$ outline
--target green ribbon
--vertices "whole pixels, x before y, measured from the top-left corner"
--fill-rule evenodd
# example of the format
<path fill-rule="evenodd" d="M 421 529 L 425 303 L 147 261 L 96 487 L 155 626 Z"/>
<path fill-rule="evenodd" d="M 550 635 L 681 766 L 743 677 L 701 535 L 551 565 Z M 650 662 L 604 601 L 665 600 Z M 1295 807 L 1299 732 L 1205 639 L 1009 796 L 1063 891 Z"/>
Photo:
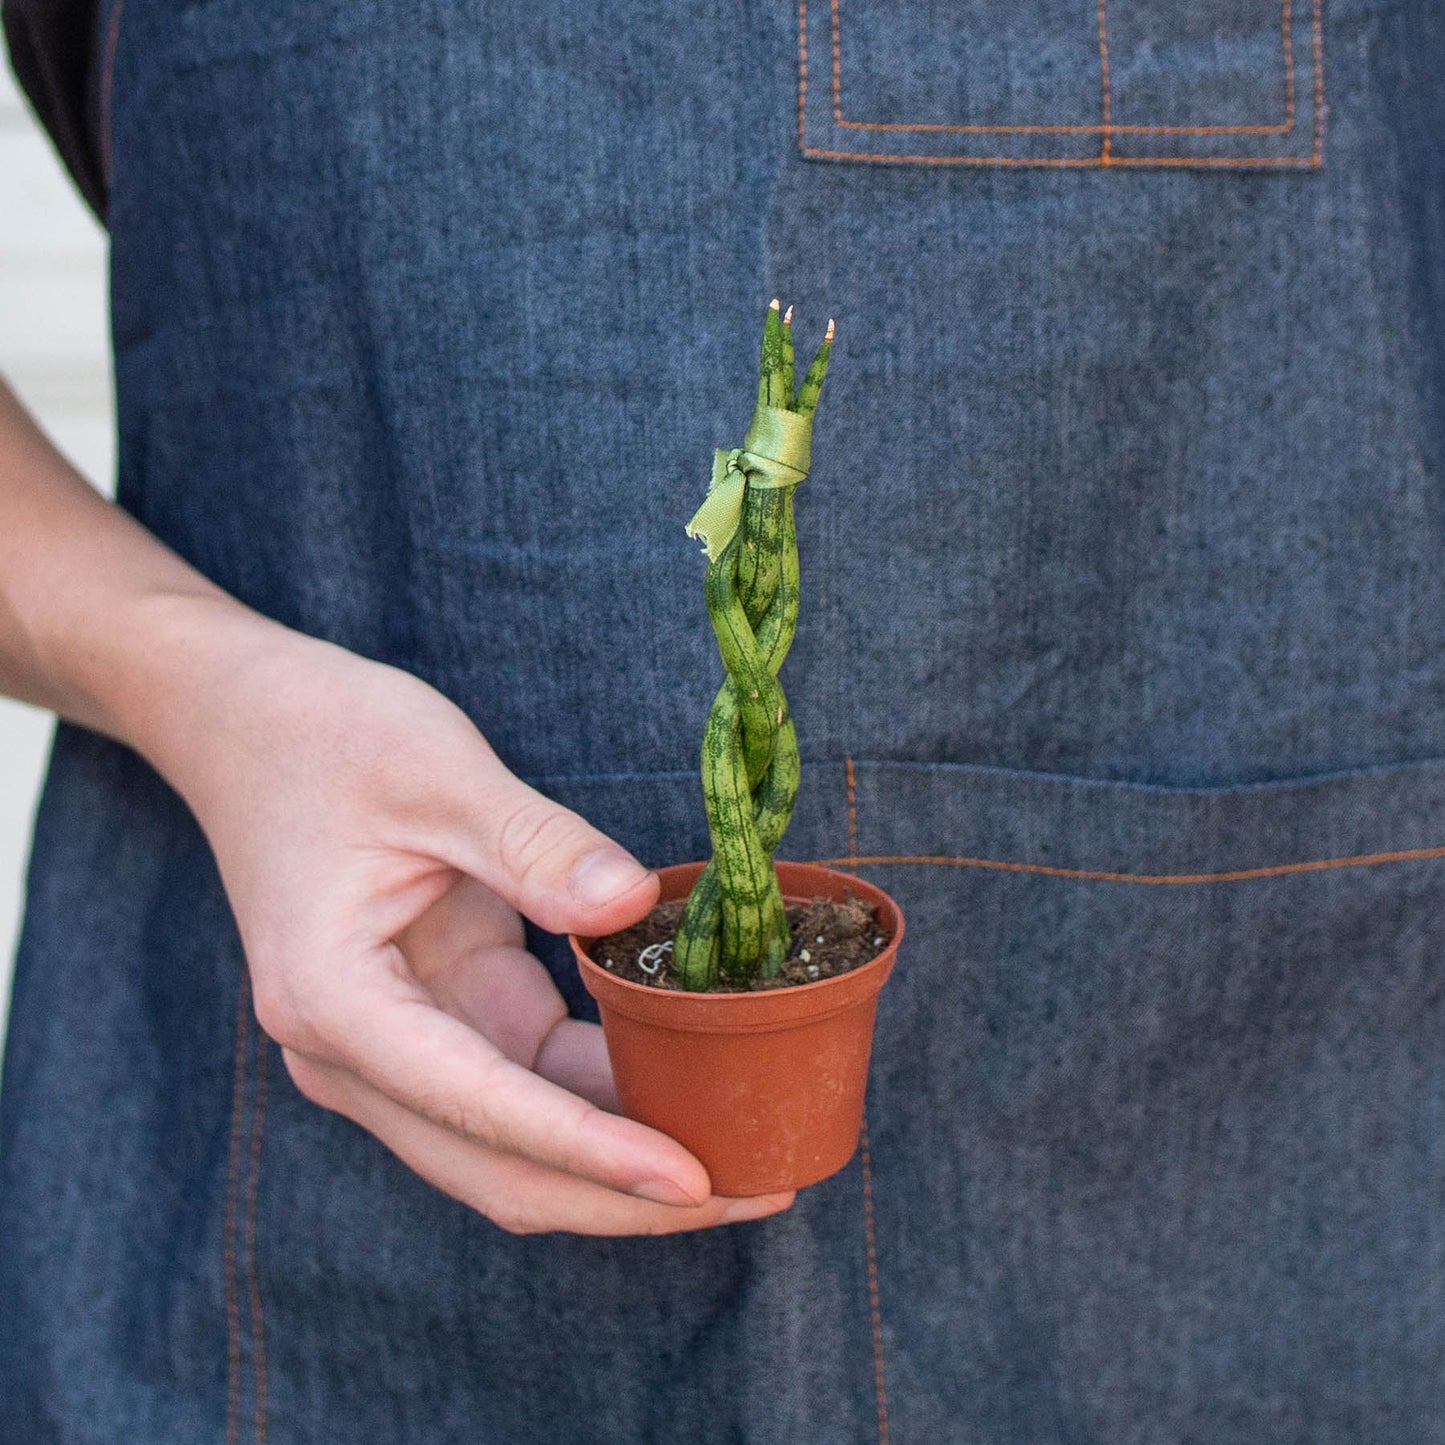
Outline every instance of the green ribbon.
<path fill-rule="evenodd" d="M 778 488 L 795 486 L 806 477 L 810 463 L 812 418 L 787 409 L 760 405 L 755 410 L 741 448 L 715 450 L 709 493 L 685 528 L 686 534 L 702 541 L 705 554 L 710 562 L 719 556 L 739 530 L 746 487 Z"/>

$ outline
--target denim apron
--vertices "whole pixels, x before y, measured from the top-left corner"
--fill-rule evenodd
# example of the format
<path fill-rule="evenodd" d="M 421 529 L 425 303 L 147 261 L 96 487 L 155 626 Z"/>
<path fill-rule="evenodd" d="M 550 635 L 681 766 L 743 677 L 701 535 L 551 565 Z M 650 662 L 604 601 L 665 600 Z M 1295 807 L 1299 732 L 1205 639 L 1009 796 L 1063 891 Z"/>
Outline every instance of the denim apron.
<path fill-rule="evenodd" d="M 656 865 L 707 855 L 697 747 L 719 671 L 685 523 L 704 492 L 712 450 L 740 440 L 767 298 L 791 300 L 804 354 L 833 314 L 840 332 L 797 515 L 805 599 L 784 679 L 805 755 L 797 815 L 779 853 L 854 868 L 899 898 L 910 932 L 880 1012 L 863 1150 L 779 1218 L 671 1239 L 514 1238 L 417 1179 L 367 1133 L 301 1099 L 251 1014 L 240 947 L 210 855 L 184 805 L 127 749 L 62 726 L 38 823 L 4 1083 L 0 1181 L 0 1441 L 551 1444 L 555 1442 L 1421 1442 L 1445 1440 L 1445 417 L 1445 17 L 1433 0 L 974 0 L 277 1 L 108 0 L 97 19 L 110 187 L 121 503 L 240 599 L 288 624 L 417 673 L 463 706 L 512 769 Z M 559 939 L 529 933 L 576 1014 L 595 1018 Z"/>

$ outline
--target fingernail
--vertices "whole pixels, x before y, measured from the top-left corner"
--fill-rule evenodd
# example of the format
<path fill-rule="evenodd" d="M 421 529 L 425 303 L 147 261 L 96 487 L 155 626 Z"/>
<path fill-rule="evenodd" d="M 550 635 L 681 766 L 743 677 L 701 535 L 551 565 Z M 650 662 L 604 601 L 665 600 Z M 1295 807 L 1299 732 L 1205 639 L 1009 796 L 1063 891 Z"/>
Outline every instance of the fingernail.
<path fill-rule="evenodd" d="M 573 868 L 570 879 L 572 896 L 586 907 L 601 907 L 634 888 L 649 871 L 623 851 L 615 849 L 600 849 L 583 857 Z"/>
<path fill-rule="evenodd" d="M 635 1196 L 666 1205 L 683 1206 L 694 1206 L 701 1202 L 672 1181 L 664 1180 L 648 1180 L 633 1186 L 631 1191 Z"/>
<path fill-rule="evenodd" d="M 720 1222 L 725 1223 L 743 1222 L 760 1218 L 780 1212 L 791 1206 L 795 1196 L 788 1195 L 780 1196 L 772 1195 L 739 1200 L 726 1208 L 721 1216 Z"/>

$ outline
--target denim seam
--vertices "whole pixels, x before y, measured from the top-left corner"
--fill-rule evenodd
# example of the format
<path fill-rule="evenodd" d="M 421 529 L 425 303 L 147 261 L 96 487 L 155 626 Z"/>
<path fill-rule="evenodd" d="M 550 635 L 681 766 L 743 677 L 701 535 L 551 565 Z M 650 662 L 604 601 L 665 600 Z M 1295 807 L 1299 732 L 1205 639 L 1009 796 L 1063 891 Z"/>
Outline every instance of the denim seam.
<path fill-rule="evenodd" d="M 267 1429 L 267 1380 L 264 1325 L 256 1256 L 256 1229 L 258 1186 L 264 1123 L 266 1115 L 268 1086 L 267 1071 L 269 1040 L 257 1027 L 256 1086 L 250 1145 L 250 1169 L 247 1187 L 244 1232 L 248 1294 L 251 1317 L 255 1430 L 254 1435 L 256 1445 L 266 1445 Z"/>
<path fill-rule="evenodd" d="M 232 1103 L 230 1122 L 223 1244 L 223 1262 L 227 1327 L 227 1445 L 239 1445 L 242 1396 L 242 1353 L 237 1254 L 237 1219 L 241 1189 L 242 1142 L 245 1105 L 247 1050 L 249 1031 L 249 983 L 243 970 L 237 996 L 233 1057 Z"/>
<path fill-rule="evenodd" d="M 882 1328 L 878 1260 L 873 1199 L 873 1174 L 868 1129 L 867 1110 L 865 1105 L 860 1133 L 867 1282 L 872 1345 L 874 1362 L 874 1380 L 879 1445 L 890 1445 L 891 1436 L 887 1397 L 884 1344 Z"/>
<path fill-rule="evenodd" d="M 243 1147 L 250 1080 L 251 1044 L 249 976 L 243 970 L 238 990 L 233 1052 L 233 1075 L 223 1242 L 223 1263 L 227 1325 L 227 1445 L 239 1445 L 242 1431 L 243 1379 L 243 1341 L 241 1317 L 242 1270 L 250 1319 L 253 1385 L 252 1435 L 257 1445 L 265 1445 L 267 1430 L 267 1384 L 262 1307 L 256 1261 L 256 1228 L 259 1170 L 267 1100 L 267 1037 L 256 1028 L 255 1086 L 248 1143 Z"/>
<path fill-rule="evenodd" d="M 873 1173 L 868 1131 L 866 1100 L 860 1128 L 860 1154 L 869 1324 L 874 1366 L 874 1384 L 879 1445 L 890 1445 L 890 1426 L 887 1401 L 886 1375 L 873 1195 Z M 845 757 L 848 840 L 850 860 L 857 857 L 857 815 L 855 778 L 852 755 Z"/>
<path fill-rule="evenodd" d="M 114 68 L 120 22 L 124 0 L 117 0 L 110 18 L 106 36 L 100 91 L 100 135 L 103 184 L 108 188 L 110 183 L 111 155 L 111 102 Z"/>
<path fill-rule="evenodd" d="M 1106 19 L 1105 0 L 1097 0 L 1097 32 L 1102 92 L 1101 103 L 1101 113 L 1103 128 L 1100 156 L 1101 163 L 1108 164 L 1111 158 L 1112 142 L 1112 101 Z M 832 0 L 835 8 L 839 0 Z"/>
<path fill-rule="evenodd" d="M 1096 869 L 1070 868 L 1024 861 L 938 855 L 882 855 L 816 859 L 818 865 L 837 867 L 887 866 L 907 864 L 963 867 L 994 871 L 1031 874 L 1064 879 L 1155 886 L 1174 886 L 1245 882 L 1322 871 L 1424 861 L 1445 858 L 1445 845 L 1422 848 L 1303 861 L 1252 868 L 1194 873 L 1156 874 Z"/>
<path fill-rule="evenodd" d="M 807 0 L 798 0 L 799 74 L 797 113 L 797 141 L 802 155 L 845 160 L 1033 168 L 1101 168 L 1124 167 L 1205 168 L 1318 168 L 1322 165 L 1324 92 L 1322 24 L 1322 0 L 1313 0 L 1313 42 L 1314 94 L 1311 155 L 1307 156 L 1120 156 L 1113 153 L 1109 138 L 1118 134 L 1287 134 L 1295 128 L 1294 56 L 1287 55 L 1286 76 L 1287 121 L 1280 127 L 1124 127 L 1112 125 L 1106 117 L 1103 127 L 1034 126 L 1014 127 L 992 126 L 980 127 L 849 122 L 842 118 L 838 91 L 840 66 L 836 0 L 832 0 L 835 80 L 834 121 L 842 127 L 864 129 L 930 130 L 993 134 L 1102 132 L 1104 141 L 1099 155 L 1088 157 L 1018 157 L 848 151 L 809 146 L 806 141 L 805 105 L 807 90 Z M 1107 42 L 1104 27 L 1104 3 L 1099 3 L 1101 61 L 1105 69 L 1105 101 L 1109 100 L 1107 76 Z M 1292 29 L 1287 1 L 1281 30 L 1289 30 L 1292 50 Z"/>
<path fill-rule="evenodd" d="M 848 816 L 848 847 L 850 868 L 855 867 L 858 857 L 856 797 L 854 764 L 851 754 L 845 757 L 845 769 Z"/>

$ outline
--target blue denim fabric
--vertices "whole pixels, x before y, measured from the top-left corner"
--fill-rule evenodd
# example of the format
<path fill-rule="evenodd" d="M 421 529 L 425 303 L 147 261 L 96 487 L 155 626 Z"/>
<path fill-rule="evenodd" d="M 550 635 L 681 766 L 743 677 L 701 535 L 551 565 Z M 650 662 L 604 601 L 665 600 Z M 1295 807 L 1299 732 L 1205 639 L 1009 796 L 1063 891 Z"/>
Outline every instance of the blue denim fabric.
<path fill-rule="evenodd" d="M 784 676 L 806 763 L 785 857 L 843 859 L 896 894 L 910 921 L 905 954 L 880 1004 L 866 1154 L 772 1221 L 668 1240 L 514 1239 L 416 1179 L 367 1134 L 301 1100 L 251 1018 L 239 944 L 204 840 L 181 802 L 125 749 L 62 727 L 38 825 L 0 1116 L 0 1442 L 45 1442 L 814 1442 L 1308 1443 L 1445 1441 L 1445 963 L 1439 909 L 1445 860 L 1445 13 L 1432 0 L 968 5 L 623 3 L 125 0 L 112 96 L 113 311 L 123 504 L 224 587 L 286 623 L 419 673 L 465 708 L 511 767 L 657 865 L 706 855 L 695 755 L 718 669 L 686 521 L 704 489 L 712 450 L 741 436 L 765 300 L 794 300 L 801 348 L 835 315 L 840 333 L 798 512 L 804 611 Z M 560 939 L 529 933 L 578 1015 L 594 1016 Z"/>

